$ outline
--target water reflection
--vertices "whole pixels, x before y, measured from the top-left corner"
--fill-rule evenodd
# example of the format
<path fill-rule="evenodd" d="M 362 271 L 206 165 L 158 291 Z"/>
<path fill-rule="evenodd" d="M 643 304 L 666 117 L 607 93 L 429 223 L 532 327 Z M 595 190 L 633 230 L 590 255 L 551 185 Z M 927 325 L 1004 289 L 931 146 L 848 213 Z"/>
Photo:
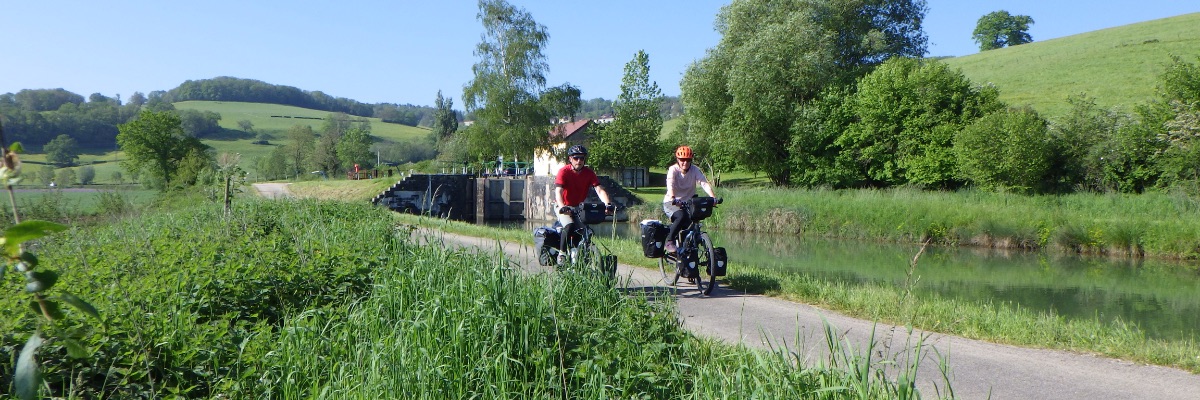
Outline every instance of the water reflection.
<path fill-rule="evenodd" d="M 1137 325 L 1151 337 L 1168 339 L 1195 338 L 1200 330 L 1200 277 L 1195 264 L 1156 260 L 1122 260 L 987 249 L 932 247 L 921 256 L 916 273 L 920 278 L 913 292 L 920 296 L 935 294 L 967 301 L 1018 307 L 1036 312 L 1050 311 L 1069 319 L 1096 319 L 1107 322 L 1118 320 Z M 920 246 L 816 239 L 736 232 L 711 232 L 715 242 L 727 248 L 734 268 L 741 263 L 787 272 L 808 274 L 846 283 L 886 283 L 904 285 L 908 266 Z M 593 226 L 600 235 L 607 236 L 615 230 L 617 236 L 637 241 L 639 230 L 637 224 L 608 224 Z M 550 223 L 540 222 L 507 225 L 512 228 L 530 230 Z"/>

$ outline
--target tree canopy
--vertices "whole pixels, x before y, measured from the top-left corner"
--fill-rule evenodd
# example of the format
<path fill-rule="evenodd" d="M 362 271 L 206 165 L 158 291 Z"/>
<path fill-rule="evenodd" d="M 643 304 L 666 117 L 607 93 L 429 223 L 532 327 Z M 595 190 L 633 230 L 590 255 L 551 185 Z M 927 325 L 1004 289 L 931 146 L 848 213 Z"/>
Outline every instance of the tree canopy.
<path fill-rule="evenodd" d="M 682 98 L 689 115 L 688 135 L 723 150 L 715 155 L 750 171 L 764 172 L 775 184 L 785 185 L 790 182 L 792 170 L 789 166 L 793 143 L 813 133 L 796 119 L 804 114 L 797 111 L 812 104 L 825 90 L 849 85 L 891 56 L 921 57 L 926 51 L 927 39 L 921 28 L 926 6 L 923 0 L 840 0 L 806 1 L 737 0 L 721 9 L 716 25 L 722 36 L 717 46 L 688 68 L 681 83 Z"/>
<path fill-rule="evenodd" d="M 1029 16 L 1023 15 L 1012 15 L 1003 9 L 985 15 L 978 20 L 976 27 L 971 37 L 980 45 L 980 51 L 984 51 L 1033 42 L 1032 38 L 1028 32 L 1029 28 L 1035 21 Z"/>
<path fill-rule="evenodd" d="M 484 26 L 484 34 L 474 53 L 479 58 L 473 67 L 474 76 L 464 88 L 463 99 L 467 112 L 475 115 L 475 123 L 460 134 L 456 141 L 466 149 L 464 156 L 483 159 L 506 154 L 521 156 L 532 155 L 536 149 L 548 147 L 551 118 L 560 116 L 553 113 L 568 111 L 573 114 L 578 108 L 578 90 L 568 85 L 558 86 L 545 100 L 547 63 L 543 50 L 549 38 L 545 26 L 537 23 L 529 12 L 511 5 L 503 0 L 479 0 L 477 18 Z"/>
<path fill-rule="evenodd" d="M 63 134 L 46 144 L 43 148 L 47 161 L 61 167 L 73 165 L 79 154 L 79 146 L 75 139 L 68 135 Z"/>
<path fill-rule="evenodd" d="M 602 168 L 616 168 L 654 165 L 656 159 L 665 159 L 658 146 L 658 137 L 662 129 L 663 121 L 659 110 L 662 100 L 662 95 L 657 83 L 649 79 L 649 56 L 640 49 L 629 62 L 625 65 L 620 94 L 614 106 L 616 114 L 613 122 L 601 128 L 596 129 L 590 150 L 593 165 Z"/>
<path fill-rule="evenodd" d="M 117 136 L 118 145 L 125 155 L 122 165 L 127 171 L 146 174 L 151 178 L 150 183 L 164 190 L 170 188 L 181 169 L 185 159 L 190 158 L 194 160 L 211 159 L 208 146 L 201 143 L 198 139 L 185 134 L 179 116 L 171 112 L 163 112 L 143 111 L 136 119 L 118 127 L 120 132 Z"/>

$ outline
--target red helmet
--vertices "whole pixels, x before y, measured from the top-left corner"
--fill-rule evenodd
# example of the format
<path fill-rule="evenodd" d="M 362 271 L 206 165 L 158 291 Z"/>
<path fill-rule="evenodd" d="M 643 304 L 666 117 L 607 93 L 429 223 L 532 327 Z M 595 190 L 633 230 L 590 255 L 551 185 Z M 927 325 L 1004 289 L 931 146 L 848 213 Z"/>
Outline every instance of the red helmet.
<path fill-rule="evenodd" d="M 681 159 L 689 159 L 693 158 L 693 154 L 692 149 L 688 146 L 681 146 L 677 148 L 675 153 L 675 157 Z"/>

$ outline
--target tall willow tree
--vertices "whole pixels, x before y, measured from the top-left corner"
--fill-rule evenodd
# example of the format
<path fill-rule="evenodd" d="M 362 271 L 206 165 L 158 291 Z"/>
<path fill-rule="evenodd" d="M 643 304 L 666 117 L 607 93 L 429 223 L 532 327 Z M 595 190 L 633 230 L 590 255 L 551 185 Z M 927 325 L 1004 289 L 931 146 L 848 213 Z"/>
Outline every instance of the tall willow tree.
<path fill-rule="evenodd" d="M 793 144 L 813 142 L 804 136 L 814 134 L 809 125 L 796 120 L 825 91 L 848 86 L 891 56 L 921 57 L 926 51 L 927 39 L 920 26 L 927 8 L 924 0 L 736 0 L 721 9 L 715 26 L 722 36 L 718 45 L 689 67 L 681 83 L 682 98 L 689 117 L 688 136 L 706 142 L 714 148 L 716 158 L 723 158 L 747 170 L 765 173 L 777 185 L 788 185 L 791 179 L 793 151 L 821 151 Z"/>
<path fill-rule="evenodd" d="M 579 108 L 578 90 L 563 90 L 570 85 L 555 87 L 554 92 L 576 93 L 575 98 L 558 99 L 555 104 L 575 104 L 575 110 L 556 110 L 561 107 L 546 104 L 541 98 L 546 91 L 545 73 L 549 70 L 543 50 L 549 38 L 545 26 L 537 23 L 527 11 L 515 7 L 503 0 L 479 0 L 477 18 L 484 26 L 484 34 L 474 53 L 479 59 L 473 67 L 474 77 L 464 88 L 463 99 L 467 112 L 476 115 L 475 123 L 463 132 L 459 142 L 467 148 L 467 154 L 481 159 L 510 154 L 520 157 L 531 157 L 535 149 L 547 147 L 551 122 L 554 111 L 572 113 Z"/>

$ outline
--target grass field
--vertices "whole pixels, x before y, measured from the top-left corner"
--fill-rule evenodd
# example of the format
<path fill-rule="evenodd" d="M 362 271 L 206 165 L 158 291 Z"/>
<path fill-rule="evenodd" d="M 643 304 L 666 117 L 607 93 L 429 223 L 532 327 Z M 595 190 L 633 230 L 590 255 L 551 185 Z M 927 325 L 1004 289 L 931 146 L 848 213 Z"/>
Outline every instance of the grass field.
<path fill-rule="evenodd" d="M 1195 63 L 1200 55 L 1200 12 L 1106 29 L 942 60 L 952 67 L 960 68 L 967 77 L 977 84 L 994 84 L 1000 91 L 1002 100 L 1014 106 L 1029 105 L 1048 118 L 1064 115 L 1070 108 L 1066 100 L 1068 96 L 1086 93 L 1103 106 L 1116 106 L 1128 110 L 1134 105 L 1145 102 L 1154 96 L 1158 77 L 1174 55 L 1183 57 L 1184 61 Z"/>
<path fill-rule="evenodd" d="M 205 139 L 204 143 L 213 147 L 218 152 L 242 153 L 243 167 L 257 158 L 267 156 L 277 146 L 289 144 L 285 136 L 286 131 L 295 125 L 307 125 L 319 132 L 325 119 L 331 112 L 275 104 L 209 101 L 186 101 L 173 104 L 178 109 L 186 109 L 215 112 L 221 114 L 220 126 L 232 132 L 221 139 Z M 371 135 L 384 141 L 403 142 L 423 137 L 429 133 L 427 129 L 383 122 L 377 118 L 368 118 L 371 122 Z M 272 136 L 268 145 L 253 144 L 257 139 L 256 134 L 242 132 L 237 123 L 243 120 L 251 121 L 255 132 L 265 132 Z"/>
<path fill-rule="evenodd" d="M 224 152 L 241 154 L 242 168 L 254 172 L 253 162 L 260 157 L 268 156 L 276 147 L 290 143 L 285 136 L 286 131 L 296 125 L 308 125 L 319 131 L 328 112 L 274 104 L 202 101 L 175 102 L 175 108 L 217 112 L 222 115 L 219 125 L 228 130 L 221 138 L 210 138 L 201 140 L 219 154 Z M 119 151 L 81 154 L 77 162 L 76 173 L 81 166 L 92 166 L 96 172 L 94 184 L 113 184 L 128 183 L 130 179 L 127 172 L 120 167 L 119 163 L 123 158 L 123 153 Z M 421 138 L 429 133 L 428 129 L 383 122 L 376 118 L 369 118 L 372 124 L 372 136 L 386 142 L 402 142 Z M 45 154 L 35 153 L 22 155 L 27 174 L 23 186 L 41 186 L 35 175 L 46 163 Z M 253 144 L 257 139 L 256 134 L 239 131 L 238 121 L 250 120 L 256 132 L 266 132 L 272 136 L 268 145 Z M 122 183 L 113 179 L 113 172 L 120 172 L 123 176 Z"/>

